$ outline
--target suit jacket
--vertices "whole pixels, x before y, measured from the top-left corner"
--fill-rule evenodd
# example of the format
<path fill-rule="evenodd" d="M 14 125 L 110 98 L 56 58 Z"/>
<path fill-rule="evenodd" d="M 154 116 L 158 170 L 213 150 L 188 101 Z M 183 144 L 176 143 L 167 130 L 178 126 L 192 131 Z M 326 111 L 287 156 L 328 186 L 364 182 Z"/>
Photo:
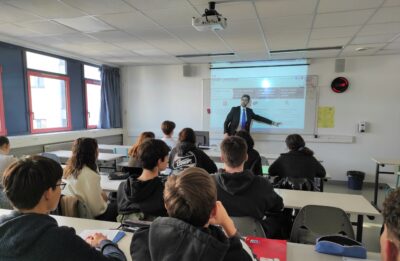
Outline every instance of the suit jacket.
<path fill-rule="evenodd" d="M 231 111 L 228 114 L 224 123 L 224 133 L 228 133 L 230 135 L 234 135 L 240 123 L 241 106 L 235 106 L 237 107 L 232 107 Z M 245 130 L 249 132 L 250 132 L 250 129 L 251 123 L 253 119 L 257 121 L 265 123 L 270 125 L 274 122 L 271 120 L 261 116 L 254 113 L 252 109 L 246 107 L 246 113 L 247 117 L 246 119 Z"/>

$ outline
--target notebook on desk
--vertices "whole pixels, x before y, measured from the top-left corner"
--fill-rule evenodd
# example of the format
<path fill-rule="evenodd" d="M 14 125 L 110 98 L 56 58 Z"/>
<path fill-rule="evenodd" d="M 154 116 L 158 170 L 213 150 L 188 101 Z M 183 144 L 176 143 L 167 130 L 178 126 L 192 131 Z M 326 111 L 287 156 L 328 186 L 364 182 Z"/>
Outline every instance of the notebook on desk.
<path fill-rule="evenodd" d="M 245 241 L 252 250 L 259 260 L 267 260 L 269 259 L 282 261 L 286 261 L 287 245 L 287 240 L 276 240 L 258 237 L 248 236 Z"/>

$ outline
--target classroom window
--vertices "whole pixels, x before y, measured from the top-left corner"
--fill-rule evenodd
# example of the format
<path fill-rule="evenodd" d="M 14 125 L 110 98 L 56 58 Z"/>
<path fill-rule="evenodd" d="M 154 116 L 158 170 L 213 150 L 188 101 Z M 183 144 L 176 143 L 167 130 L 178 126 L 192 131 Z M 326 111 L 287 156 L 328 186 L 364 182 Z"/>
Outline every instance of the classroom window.
<path fill-rule="evenodd" d="M 60 74 L 66 74 L 66 61 L 63 59 L 58 58 L 46 55 L 26 51 L 26 56 L 27 68 L 41 71 L 45 71 Z"/>
<path fill-rule="evenodd" d="M 71 130 L 71 122 L 69 98 L 69 77 L 42 73 L 32 71 L 28 71 L 28 87 L 29 103 L 30 117 L 31 133 L 36 133 L 56 131 Z"/>
<path fill-rule="evenodd" d="M 86 118 L 87 128 L 96 128 L 99 124 L 100 118 L 101 96 L 101 76 L 99 67 L 92 66 L 88 65 L 84 65 L 85 90 L 86 102 Z"/>
<path fill-rule="evenodd" d="M 7 133 L 5 123 L 4 103 L 3 100 L 2 82 L 2 68 L 0 65 L 0 135 L 6 135 Z"/>
<path fill-rule="evenodd" d="M 86 79 L 90 79 L 94 80 L 99 81 L 101 80 L 101 76 L 99 67 L 92 66 L 88 65 L 84 65 L 84 78 Z"/>
<path fill-rule="evenodd" d="M 87 112 L 86 110 L 87 120 L 87 128 L 96 128 L 99 124 L 100 116 L 101 90 L 101 86 L 99 81 L 89 80 L 85 80 L 86 100 L 86 104 Z"/>

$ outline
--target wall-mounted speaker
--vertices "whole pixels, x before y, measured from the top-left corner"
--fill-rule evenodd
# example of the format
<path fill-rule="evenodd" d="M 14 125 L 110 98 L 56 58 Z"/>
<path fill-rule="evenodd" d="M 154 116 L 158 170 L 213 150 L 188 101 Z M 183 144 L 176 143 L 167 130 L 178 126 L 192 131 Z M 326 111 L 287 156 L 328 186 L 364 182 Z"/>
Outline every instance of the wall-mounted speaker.
<path fill-rule="evenodd" d="M 335 72 L 338 73 L 343 73 L 345 70 L 345 59 L 336 59 L 335 62 Z"/>
<path fill-rule="evenodd" d="M 186 77 L 191 77 L 195 75 L 195 67 L 189 64 L 185 64 L 184 66 L 183 64 L 183 76 Z"/>

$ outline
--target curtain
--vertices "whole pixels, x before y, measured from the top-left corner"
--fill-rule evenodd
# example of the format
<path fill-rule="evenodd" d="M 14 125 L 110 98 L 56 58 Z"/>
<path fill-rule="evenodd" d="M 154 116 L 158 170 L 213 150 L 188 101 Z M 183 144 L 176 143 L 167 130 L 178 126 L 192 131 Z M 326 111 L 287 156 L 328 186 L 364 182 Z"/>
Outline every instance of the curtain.
<path fill-rule="evenodd" d="M 106 66 L 102 66 L 100 70 L 101 72 L 101 97 L 100 120 L 99 127 L 104 129 L 113 128 L 122 128 L 121 102 L 121 94 L 120 81 L 119 68 L 114 68 Z"/>

